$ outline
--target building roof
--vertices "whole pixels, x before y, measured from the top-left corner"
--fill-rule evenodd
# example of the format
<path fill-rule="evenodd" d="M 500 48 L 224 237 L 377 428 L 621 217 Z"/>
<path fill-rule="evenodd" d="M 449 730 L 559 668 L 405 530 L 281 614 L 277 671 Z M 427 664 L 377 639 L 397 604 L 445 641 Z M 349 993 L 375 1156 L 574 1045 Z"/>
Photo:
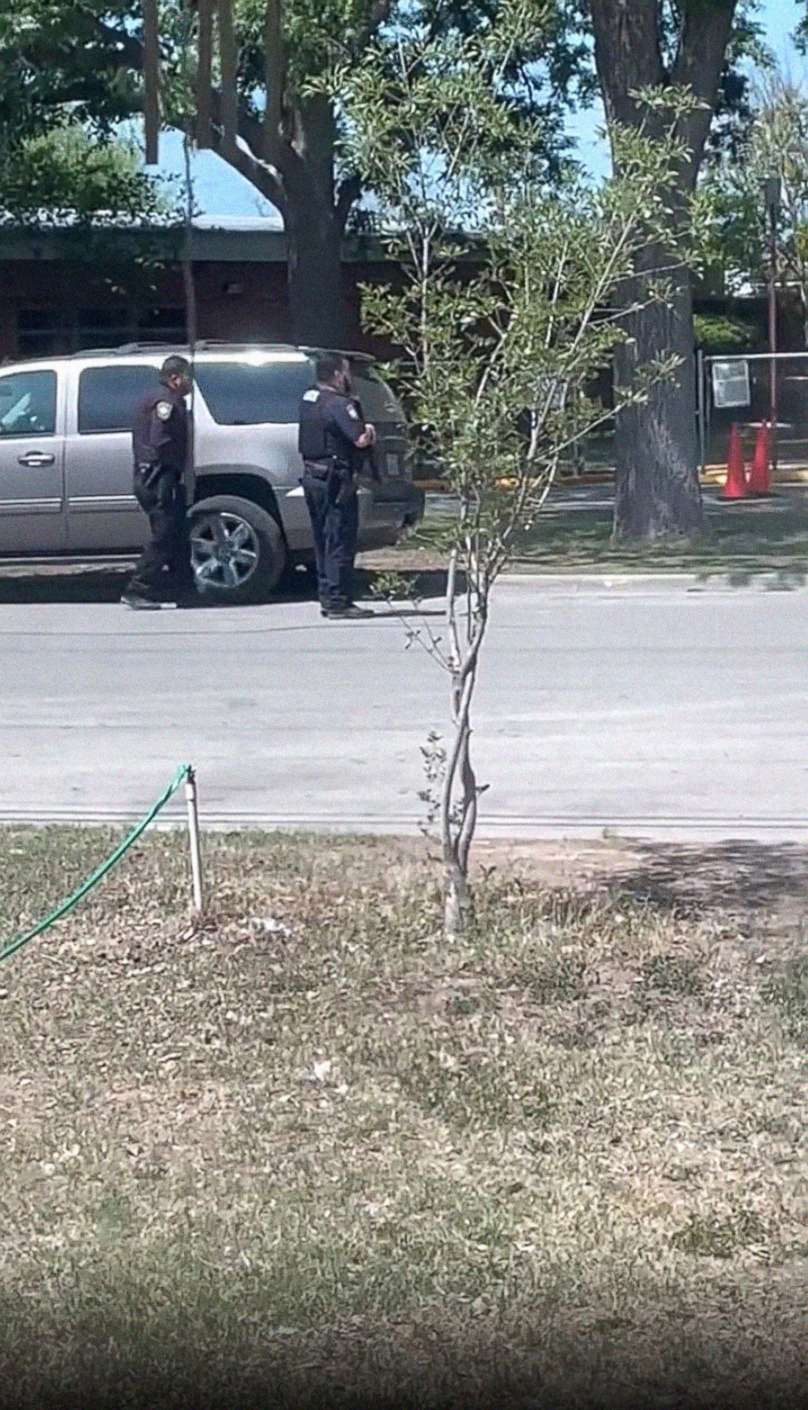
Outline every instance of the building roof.
<path fill-rule="evenodd" d="M 87 261 L 89 240 L 92 253 L 110 246 L 125 257 L 147 249 L 150 255 L 172 261 L 180 259 L 186 234 L 184 226 L 155 225 L 143 227 L 119 224 L 88 226 L 62 221 L 26 227 L 0 224 L 0 261 Z M 195 262 L 282 263 L 286 262 L 286 240 L 279 218 L 272 216 L 200 216 L 193 221 L 191 240 L 192 256 Z M 345 238 L 342 257 L 349 262 L 384 262 L 388 257 L 381 242 L 373 236 L 358 235 Z"/>

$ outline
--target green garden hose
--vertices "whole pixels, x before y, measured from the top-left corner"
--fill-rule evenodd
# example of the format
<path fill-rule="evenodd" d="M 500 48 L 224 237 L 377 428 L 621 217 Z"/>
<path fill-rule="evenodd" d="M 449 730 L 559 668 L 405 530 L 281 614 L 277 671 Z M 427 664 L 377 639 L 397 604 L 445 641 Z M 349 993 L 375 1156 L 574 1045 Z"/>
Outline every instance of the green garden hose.
<path fill-rule="evenodd" d="M 116 865 L 147 828 L 189 775 L 191 765 L 183 764 L 177 770 L 172 780 L 144 817 L 138 822 L 115 849 L 72 894 L 33 928 L 10 941 L 0 952 L 0 961 L 7 959 L 71 911 Z"/>

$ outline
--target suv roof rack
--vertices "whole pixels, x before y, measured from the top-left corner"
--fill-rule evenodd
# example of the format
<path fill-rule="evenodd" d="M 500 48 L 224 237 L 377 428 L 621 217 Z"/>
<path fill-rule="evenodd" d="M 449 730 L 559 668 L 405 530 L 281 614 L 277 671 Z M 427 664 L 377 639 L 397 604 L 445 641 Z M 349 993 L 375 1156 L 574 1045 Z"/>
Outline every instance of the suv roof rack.
<path fill-rule="evenodd" d="M 58 355 L 66 359 L 77 360 L 84 358 L 100 356 L 115 356 L 147 351 L 166 351 L 173 350 L 180 345 L 159 343 L 152 344 L 142 343 L 132 343 L 123 345 L 88 347 L 66 354 Z"/>
<path fill-rule="evenodd" d="M 246 349 L 265 348 L 269 350 L 297 351 L 294 345 L 286 343 L 225 339 L 220 340 L 208 339 L 199 339 L 195 344 L 195 351 L 206 351 L 210 349 L 226 349 L 239 351 Z M 186 352 L 191 351 L 188 341 L 175 340 L 156 342 L 133 342 L 118 346 L 112 351 L 124 355 L 137 352 L 166 351 L 181 349 Z"/>
<path fill-rule="evenodd" d="M 127 356 L 142 353 L 161 353 L 167 356 L 173 352 L 189 353 L 189 343 L 178 341 L 157 342 L 130 342 L 122 345 L 89 347 L 72 352 L 53 355 L 40 354 L 8 359 L 16 365 L 31 362 L 47 362 L 53 360 L 79 360 L 83 358 Z M 374 355 L 352 350 L 327 348 L 276 342 L 200 339 L 195 346 L 195 351 L 229 350 L 235 352 L 259 348 L 270 351 L 297 352 L 307 356 L 316 356 L 333 351 L 355 362 L 373 364 L 378 360 Z"/>
<path fill-rule="evenodd" d="M 359 351 L 336 348 L 315 347 L 310 345 L 300 346 L 300 351 L 315 356 L 333 353 L 357 362 L 373 363 L 378 360 L 372 355 Z"/>

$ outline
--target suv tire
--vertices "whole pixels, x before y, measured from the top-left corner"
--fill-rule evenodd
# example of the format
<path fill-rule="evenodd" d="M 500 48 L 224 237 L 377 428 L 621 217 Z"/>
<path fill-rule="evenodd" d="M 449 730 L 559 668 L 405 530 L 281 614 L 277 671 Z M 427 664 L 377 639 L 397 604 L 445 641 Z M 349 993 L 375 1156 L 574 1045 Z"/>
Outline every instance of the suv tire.
<path fill-rule="evenodd" d="M 235 605 L 263 601 L 270 595 L 283 576 L 287 561 L 287 550 L 282 530 L 271 514 L 252 501 L 235 496 L 217 495 L 200 501 L 190 510 L 192 554 L 197 581 L 207 599 L 222 604 Z"/>

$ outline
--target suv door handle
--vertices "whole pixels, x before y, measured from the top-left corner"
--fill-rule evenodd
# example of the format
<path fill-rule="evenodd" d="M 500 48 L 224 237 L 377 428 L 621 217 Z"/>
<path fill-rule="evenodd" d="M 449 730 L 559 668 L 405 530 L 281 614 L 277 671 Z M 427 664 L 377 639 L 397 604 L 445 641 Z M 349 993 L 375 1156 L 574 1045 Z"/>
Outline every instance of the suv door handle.
<path fill-rule="evenodd" d="M 18 457 L 18 463 L 23 466 L 34 468 L 44 467 L 55 463 L 55 456 L 51 454 L 33 451 Z"/>

